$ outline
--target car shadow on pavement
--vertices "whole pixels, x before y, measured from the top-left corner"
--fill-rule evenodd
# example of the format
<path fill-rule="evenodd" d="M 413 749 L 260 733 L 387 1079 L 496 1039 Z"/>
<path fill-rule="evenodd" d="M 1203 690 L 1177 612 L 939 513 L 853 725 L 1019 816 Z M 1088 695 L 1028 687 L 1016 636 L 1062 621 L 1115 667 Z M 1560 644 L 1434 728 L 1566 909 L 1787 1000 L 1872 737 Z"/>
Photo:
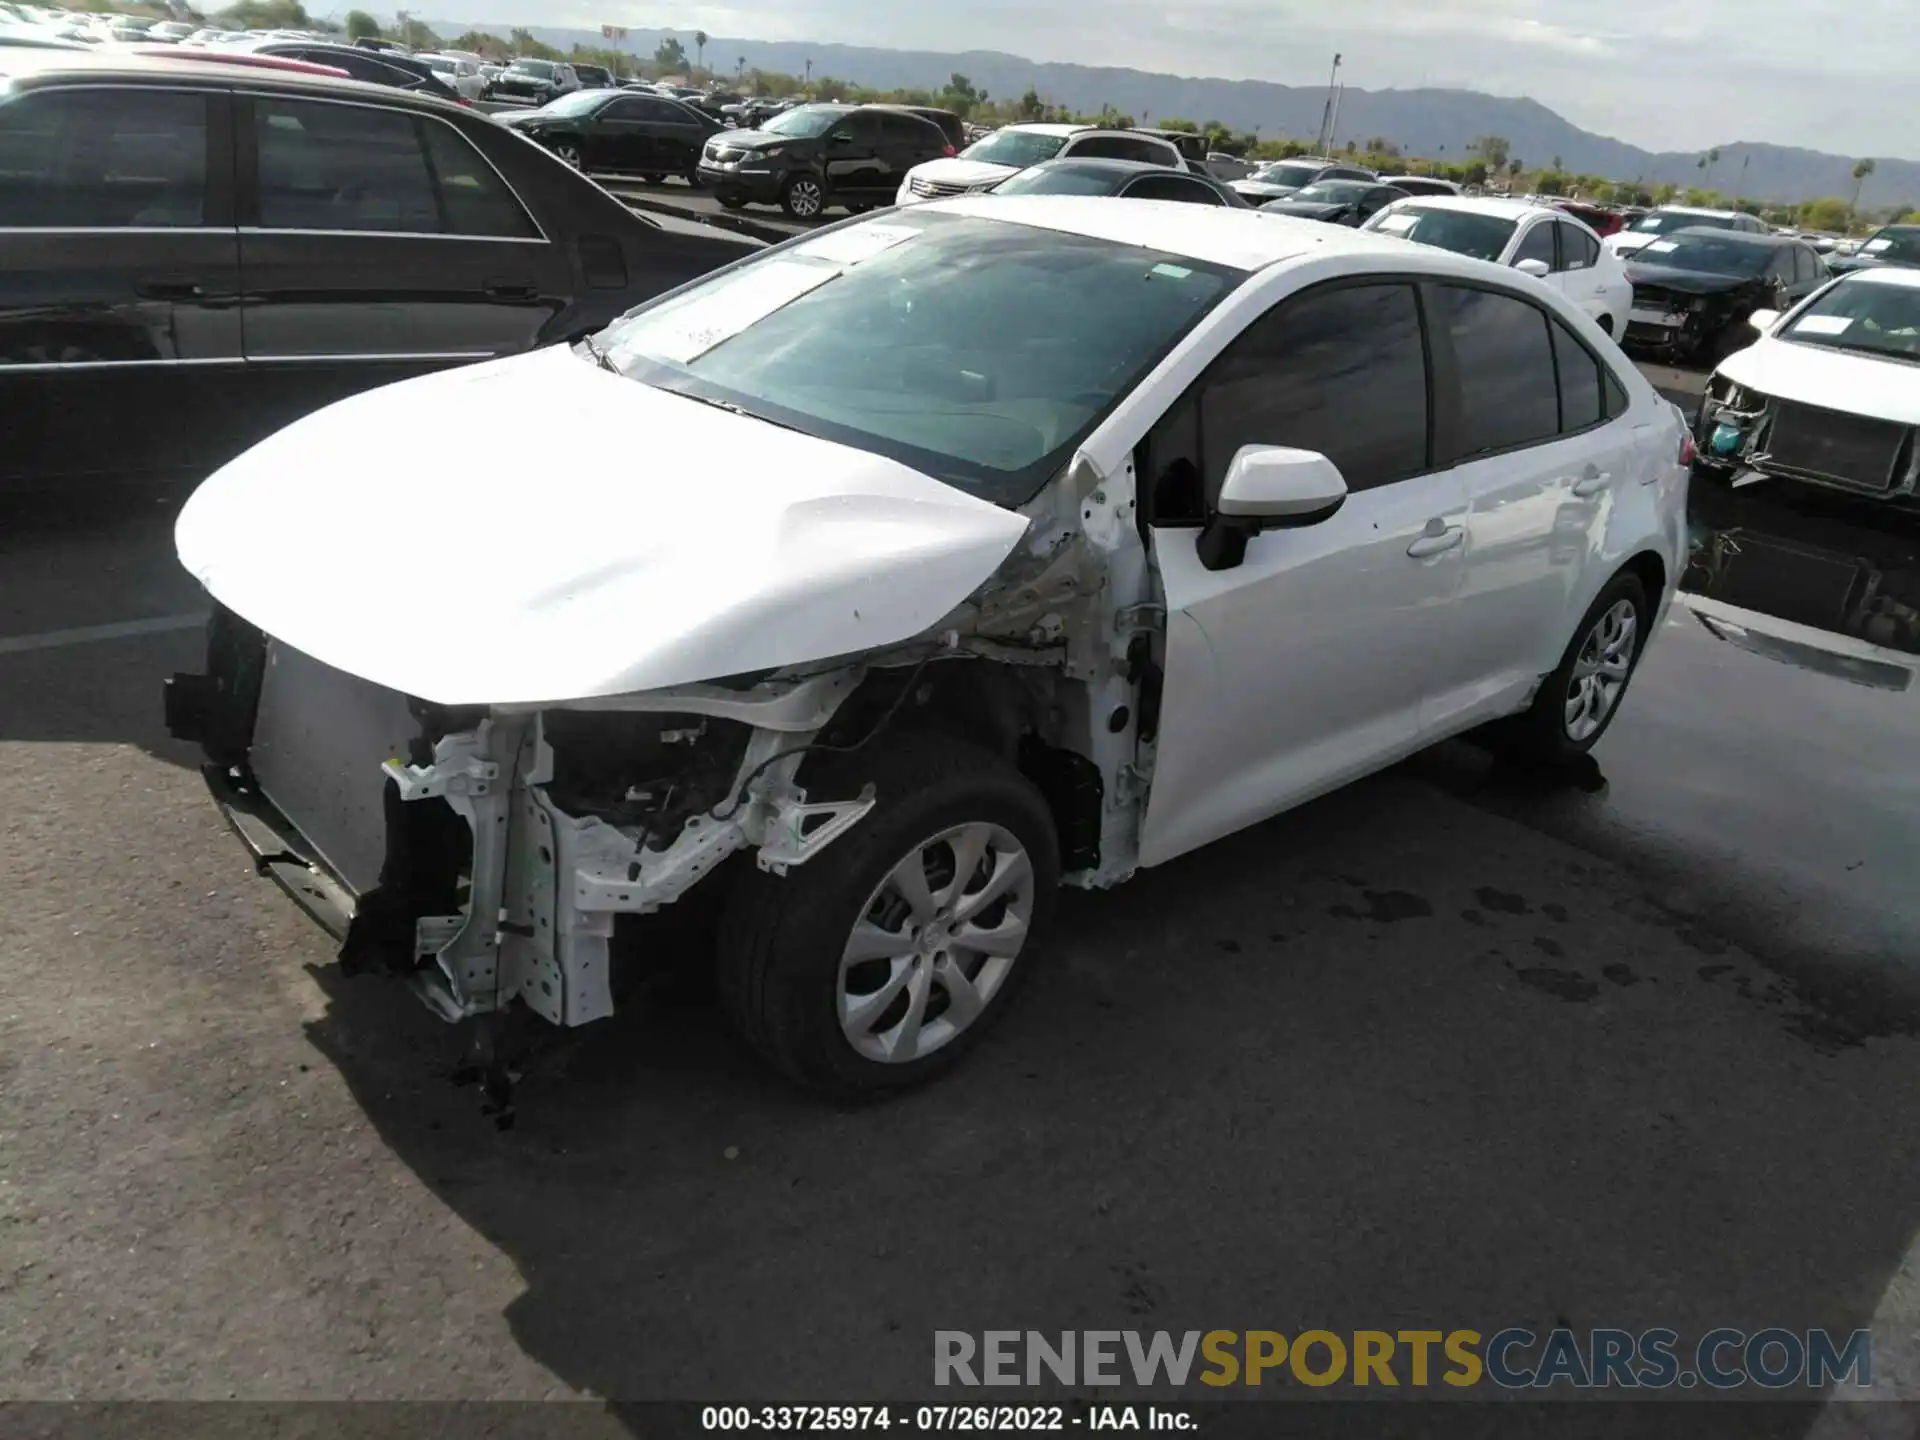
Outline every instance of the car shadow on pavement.
<path fill-rule="evenodd" d="M 934 1329 L 1342 1330 L 1670 1327 L 1691 1339 L 1714 1327 L 1878 1328 L 1877 1343 L 1899 1340 L 1884 1297 L 1920 1226 L 1920 1106 L 1911 1037 L 1849 1038 L 1812 1024 L 1790 988 L 1746 953 L 1661 911 L 1622 870 L 1394 772 L 1362 783 L 1099 896 L 1068 892 L 1030 983 L 995 1035 L 943 1081 L 880 1105 L 835 1108 L 789 1091 L 734 1045 L 698 985 L 663 991 L 651 1006 L 579 1032 L 519 1087 L 516 1127 L 498 1132 L 450 1076 L 455 1040 L 393 986 L 316 972 L 329 1005 L 309 1031 L 392 1148 L 455 1215 L 515 1261 L 525 1287 L 506 1312 L 520 1346 L 575 1390 L 616 1400 L 783 1401 L 1006 1398 L 932 1390 Z M 1723 1431 L 1701 1411 L 1688 1434 L 1805 1435 L 1819 1398 L 1801 1390 L 1792 1405 L 1744 1407 Z M 1609 1409 L 1591 1433 L 1673 1433 L 1673 1416 L 1656 1406 Z M 1564 1413 L 1538 1433 L 1576 1434 Z"/>

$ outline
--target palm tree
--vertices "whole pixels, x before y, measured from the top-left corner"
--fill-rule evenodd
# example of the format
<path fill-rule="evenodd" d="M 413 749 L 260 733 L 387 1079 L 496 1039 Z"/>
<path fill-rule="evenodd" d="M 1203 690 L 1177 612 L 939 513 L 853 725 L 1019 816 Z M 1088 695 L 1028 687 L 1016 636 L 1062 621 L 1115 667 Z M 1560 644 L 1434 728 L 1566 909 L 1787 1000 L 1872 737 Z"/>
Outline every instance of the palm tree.
<path fill-rule="evenodd" d="M 1721 157 L 1721 151 L 1716 147 L 1706 152 L 1698 161 L 1697 166 L 1702 172 L 1701 188 L 1705 189 L 1713 168 Z"/>
<path fill-rule="evenodd" d="M 697 30 L 694 37 L 696 45 L 696 68 L 703 68 L 703 57 L 704 47 L 710 37 L 702 30 Z"/>
<path fill-rule="evenodd" d="M 745 59 L 744 55 L 736 56 L 736 77 L 737 79 L 744 74 Z"/>
<path fill-rule="evenodd" d="M 1856 184 L 1849 210 L 1850 220 L 1857 206 L 1865 180 L 1875 172 L 1876 164 L 1872 158 L 1863 158 L 1855 164 L 1851 172 Z"/>

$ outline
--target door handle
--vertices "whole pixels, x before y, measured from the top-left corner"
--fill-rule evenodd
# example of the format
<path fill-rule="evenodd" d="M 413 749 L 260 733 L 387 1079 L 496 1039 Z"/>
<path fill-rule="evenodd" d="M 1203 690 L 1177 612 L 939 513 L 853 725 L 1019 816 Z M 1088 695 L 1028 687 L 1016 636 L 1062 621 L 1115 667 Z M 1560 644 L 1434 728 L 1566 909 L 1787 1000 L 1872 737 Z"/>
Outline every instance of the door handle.
<path fill-rule="evenodd" d="M 1428 522 L 1425 532 L 1409 545 L 1407 555 L 1417 559 L 1425 559 L 1444 553 L 1461 545 L 1464 540 L 1464 526 L 1449 526 L 1437 518 Z"/>
<path fill-rule="evenodd" d="M 1590 498 L 1609 488 L 1612 478 L 1610 472 L 1600 472 L 1590 465 L 1584 474 L 1571 485 L 1571 494 L 1581 498 Z"/>
<path fill-rule="evenodd" d="M 136 293 L 143 298 L 159 300 L 187 301 L 205 298 L 207 292 L 201 284 L 184 280 L 148 280 L 135 283 Z"/>
<path fill-rule="evenodd" d="M 537 291 L 536 286 L 529 282 L 505 281 L 496 280 L 486 282 L 482 289 L 488 298 L 504 300 L 522 300 L 535 298 Z"/>

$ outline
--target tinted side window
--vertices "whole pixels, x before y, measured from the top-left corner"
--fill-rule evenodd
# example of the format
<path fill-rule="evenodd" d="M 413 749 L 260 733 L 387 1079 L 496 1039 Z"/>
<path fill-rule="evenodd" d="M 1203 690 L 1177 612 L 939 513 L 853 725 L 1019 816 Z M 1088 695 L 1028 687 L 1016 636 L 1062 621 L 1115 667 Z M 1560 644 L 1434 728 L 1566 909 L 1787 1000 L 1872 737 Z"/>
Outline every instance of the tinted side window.
<path fill-rule="evenodd" d="M 1324 172 L 1320 179 L 1341 179 L 1372 182 L 1376 177 L 1364 170 L 1351 168 L 1333 167 Z"/>
<path fill-rule="evenodd" d="M 259 160 L 259 224 L 265 228 L 347 231 L 439 232 L 442 227 L 432 178 L 411 115 L 364 106 L 256 97 L 253 101 Z"/>
<path fill-rule="evenodd" d="M 1460 386 L 1459 430 L 1442 463 L 1532 444 L 1555 437 L 1559 430 L 1559 409 L 1547 317 L 1541 309 L 1505 293 L 1440 285 L 1435 292 L 1439 298 L 1440 321 L 1450 337 Z"/>
<path fill-rule="evenodd" d="M 1601 369 L 1599 361 L 1573 334 L 1557 321 L 1550 321 L 1553 352 L 1560 393 L 1560 428 L 1562 433 L 1572 433 L 1599 423 L 1603 417 Z"/>
<path fill-rule="evenodd" d="M 1168 148 L 1122 136 L 1091 136 L 1071 144 L 1069 148 L 1072 155 L 1085 158 L 1108 158 L 1164 164 L 1169 162 Z"/>
<path fill-rule="evenodd" d="M 1175 176 L 1150 175 L 1133 182 L 1124 192 L 1127 197 L 1134 198 L 1164 200 L 1219 206 L 1224 203 L 1215 192 L 1203 184 Z"/>
<path fill-rule="evenodd" d="M 1214 501 L 1233 455 L 1246 444 L 1288 445 L 1318 451 L 1334 461 L 1354 491 L 1394 483 L 1428 469 L 1427 378 L 1418 304 L 1411 285 L 1381 284 L 1326 288 L 1284 302 L 1248 328 L 1215 363 L 1184 407 L 1193 406 L 1192 444 L 1198 453 L 1191 460 L 1205 505 Z M 1159 490 L 1169 457 L 1156 452 L 1151 458 L 1156 480 L 1156 519 L 1199 519 L 1202 513 L 1166 513 L 1199 506 L 1162 505 Z"/>
<path fill-rule="evenodd" d="M 833 129 L 836 134 L 848 134 L 856 144 L 874 145 L 879 143 L 881 133 L 877 112 L 857 111 L 843 118 Z"/>
<path fill-rule="evenodd" d="M 912 148 L 944 148 L 944 138 L 930 122 L 912 115 L 889 113 L 881 113 L 879 117 L 881 132 L 887 144 Z"/>
<path fill-rule="evenodd" d="M 497 172 L 452 125 L 424 118 L 418 120 L 445 220 L 442 229 L 449 234 L 496 238 L 540 238 L 539 230 Z"/>
<path fill-rule="evenodd" d="M 206 223 L 206 101 L 201 94 L 144 88 L 33 91 L 0 106 L 0 227 L 192 227 Z"/>
<path fill-rule="evenodd" d="M 1541 222 L 1533 225 L 1522 238 L 1513 258 L 1514 263 L 1530 259 L 1536 259 L 1544 262 L 1552 269 L 1558 267 L 1554 244 L 1554 224 L 1550 222 Z"/>
<path fill-rule="evenodd" d="M 1600 250 L 1599 244 L 1591 234 L 1574 225 L 1561 223 L 1559 228 L 1564 266 L 1569 271 L 1591 268 L 1598 262 Z"/>

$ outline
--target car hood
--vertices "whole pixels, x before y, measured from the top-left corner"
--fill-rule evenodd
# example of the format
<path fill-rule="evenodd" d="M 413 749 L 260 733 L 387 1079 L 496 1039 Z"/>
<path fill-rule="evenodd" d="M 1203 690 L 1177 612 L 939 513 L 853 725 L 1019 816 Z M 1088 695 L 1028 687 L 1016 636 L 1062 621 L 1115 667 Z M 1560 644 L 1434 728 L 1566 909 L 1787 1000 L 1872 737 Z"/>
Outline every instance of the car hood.
<path fill-rule="evenodd" d="M 218 602 L 275 637 L 338 669 L 427 700 L 447 704 L 531 703 L 624 694 L 827 659 L 904 641 L 931 626 L 993 575 L 1027 529 L 1021 517 L 883 457 L 745 417 L 612 374 L 559 347 L 383 387 L 331 405 L 287 427 L 216 472 L 190 497 L 175 526 L 178 558 Z M 590 462 L 571 457 L 567 436 L 620 437 Z"/>
<path fill-rule="evenodd" d="M 708 138 L 722 140 L 729 148 L 742 149 L 760 149 L 779 146 L 814 143 L 807 137 L 798 137 L 751 129 L 733 129 L 716 132 Z"/>
<path fill-rule="evenodd" d="M 1259 207 L 1263 213 L 1283 214 L 1315 219 L 1324 219 L 1353 209 L 1352 204 L 1337 202 L 1313 202 L 1294 200 L 1283 200 L 1264 204 Z"/>
<path fill-rule="evenodd" d="M 1605 238 L 1602 243 L 1619 255 L 1625 256 L 1660 238 L 1660 234 L 1649 232 L 1645 233 L 1626 231 L 1621 231 Z"/>
<path fill-rule="evenodd" d="M 947 184 L 974 186 L 990 184 L 1017 172 L 1019 167 L 1000 163 L 953 157 L 946 157 L 920 163 L 908 172 L 909 177 Z"/>
<path fill-rule="evenodd" d="M 1767 337 L 1727 358 L 1718 372 L 1743 387 L 1770 397 L 1905 424 L 1920 424 L 1920 367 L 1822 346 L 1803 344 Z"/>
<path fill-rule="evenodd" d="M 1727 294 L 1759 283 L 1759 277 L 1740 277 L 1675 269 L 1636 262 L 1627 267 L 1628 278 L 1632 283 L 1665 289 L 1684 294 L 1702 296 Z"/>
<path fill-rule="evenodd" d="M 1283 198 L 1296 194 L 1301 187 L 1279 185 L 1247 179 L 1230 182 L 1230 188 L 1246 197 L 1266 200 Z"/>

